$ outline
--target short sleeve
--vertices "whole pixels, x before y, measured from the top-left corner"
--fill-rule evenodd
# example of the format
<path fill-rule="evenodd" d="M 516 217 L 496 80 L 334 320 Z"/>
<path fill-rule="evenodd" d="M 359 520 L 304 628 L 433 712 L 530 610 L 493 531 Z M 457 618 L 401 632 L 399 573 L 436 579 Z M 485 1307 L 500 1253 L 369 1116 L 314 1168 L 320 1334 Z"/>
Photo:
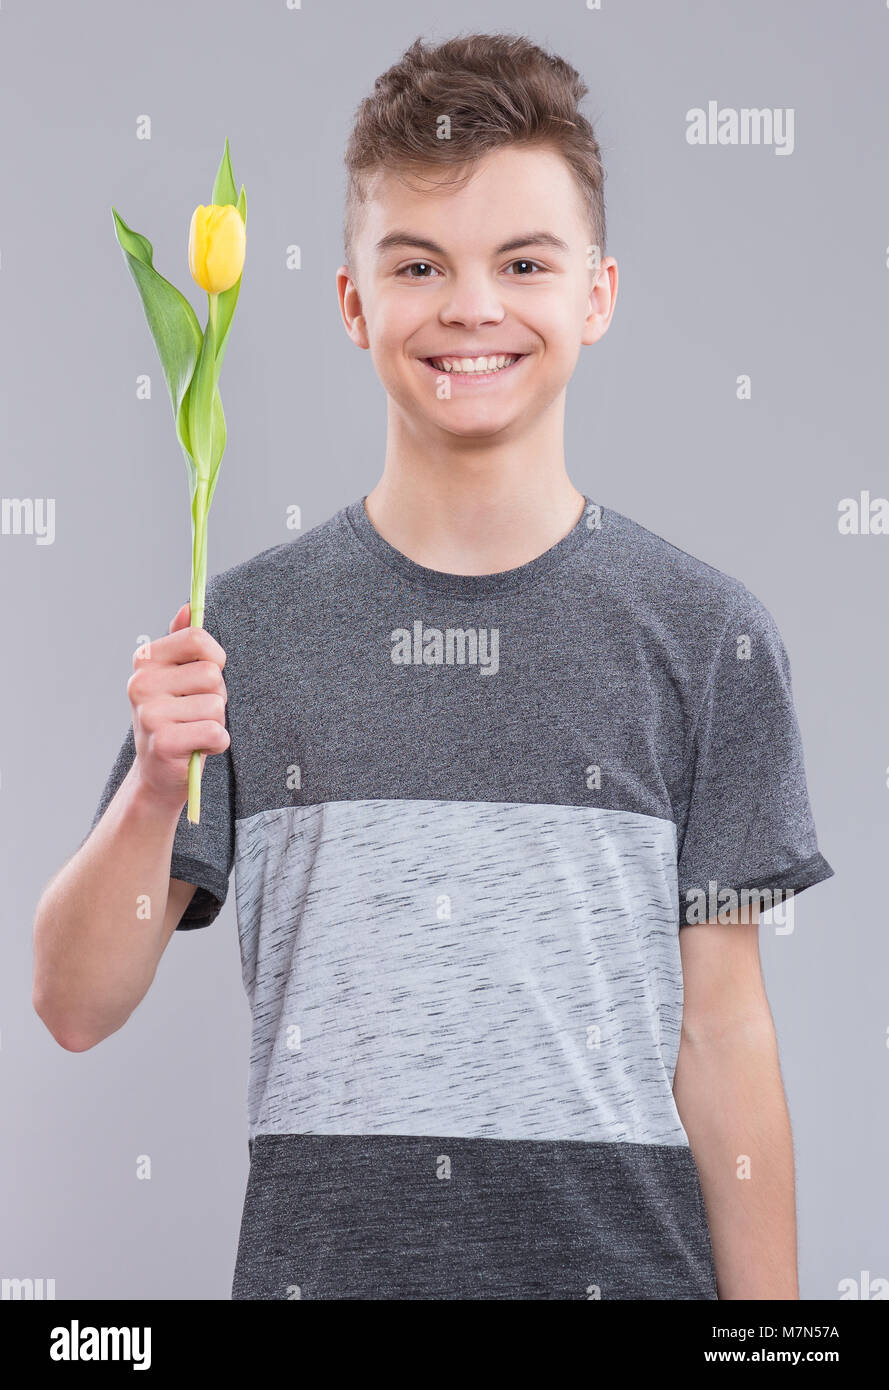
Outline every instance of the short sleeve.
<path fill-rule="evenodd" d="M 178 930 L 207 926 L 215 920 L 226 899 L 234 855 L 234 781 L 230 746 L 223 753 L 207 755 L 201 780 L 200 822 L 194 826 L 187 819 L 187 805 L 183 807 L 175 833 L 171 861 L 170 876 L 196 885 L 196 890 L 178 926 Z M 123 739 L 101 795 L 90 829 L 94 829 L 134 761 L 136 748 L 131 724 Z M 208 603 L 205 607 L 204 627 L 224 646 Z"/>
<path fill-rule="evenodd" d="M 798 893 L 835 873 L 820 851 L 808 794 L 801 737 L 793 701 L 790 666 L 782 639 L 770 612 L 745 587 L 735 599 L 717 649 L 692 730 L 686 772 L 685 815 L 678 844 L 678 879 L 680 924 L 708 919 L 691 911 L 705 901 L 723 906 L 730 899 L 718 897 L 723 890 Z"/>

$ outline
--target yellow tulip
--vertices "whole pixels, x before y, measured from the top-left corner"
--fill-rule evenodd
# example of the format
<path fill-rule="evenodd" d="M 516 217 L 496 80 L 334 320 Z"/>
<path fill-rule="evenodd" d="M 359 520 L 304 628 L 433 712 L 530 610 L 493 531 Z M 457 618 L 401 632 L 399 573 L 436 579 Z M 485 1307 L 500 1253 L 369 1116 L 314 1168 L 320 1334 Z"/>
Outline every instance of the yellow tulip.
<path fill-rule="evenodd" d="M 190 271 L 197 284 L 210 294 L 219 294 L 234 285 L 240 276 L 244 265 L 246 246 L 245 225 L 236 205 L 198 205 L 192 216 L 189 234 L 188 257 Z"/>

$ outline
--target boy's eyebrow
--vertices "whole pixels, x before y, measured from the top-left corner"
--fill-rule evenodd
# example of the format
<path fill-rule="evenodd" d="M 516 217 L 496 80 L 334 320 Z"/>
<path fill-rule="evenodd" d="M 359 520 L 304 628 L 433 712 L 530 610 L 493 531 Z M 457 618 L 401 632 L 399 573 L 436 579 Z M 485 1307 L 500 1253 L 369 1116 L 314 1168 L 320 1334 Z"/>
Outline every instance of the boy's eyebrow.
<path fill-rule="evenodd" d="M 445 249 L 433 240 L 413 234 L 409 231 L 395 230 L 385 235 L 376 244 L 375 249 L 378 255 L 396 247 L 418 247 L 438 255 L 447 255 Z M 535 231 L 512 238 L 495 248 L 493 254 L 498 256 L 528 246 L 549 246 L 554 249 L 567 252 L 570 248 L 562 239 L 548 231 Z"/>

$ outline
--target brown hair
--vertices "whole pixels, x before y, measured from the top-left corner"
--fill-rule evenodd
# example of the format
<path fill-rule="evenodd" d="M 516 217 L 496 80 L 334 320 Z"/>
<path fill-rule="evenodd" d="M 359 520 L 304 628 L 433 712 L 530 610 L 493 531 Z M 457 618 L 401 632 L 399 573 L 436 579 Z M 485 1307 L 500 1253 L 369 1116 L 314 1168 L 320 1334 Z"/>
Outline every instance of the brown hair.
<path fill-rule="evenodd" d="M 490 151 L 512 144 L 549 145 L 565 158 L 579 186 L 595 246 L 605 255 L 604 169 L 593 127 L 577 108 L 588 89 L 577 71 L 560 57 L 549 54 L 523 36 L 471 34 L 428 47 L 419 37 L 393 66 L 376 79 L 373 92 L 359 106 L 344 158 L 348 173 L 344 225 L 345 262 L 353 270 L 354 246 L 361 210 L 367 196 L 366 176 L 375 170 L 404 171 L 439 166 L 450 170 L 449 185 L 467 182 L 476 161 Z M 439 137 L 443 117 L 449 121 L 448 138 Z"/>

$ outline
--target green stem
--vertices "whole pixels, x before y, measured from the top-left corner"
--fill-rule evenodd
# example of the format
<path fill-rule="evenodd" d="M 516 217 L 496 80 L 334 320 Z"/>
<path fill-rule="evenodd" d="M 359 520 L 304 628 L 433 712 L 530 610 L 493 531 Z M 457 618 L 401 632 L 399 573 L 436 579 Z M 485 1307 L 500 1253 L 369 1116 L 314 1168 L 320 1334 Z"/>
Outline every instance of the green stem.
<path fill-rule="evenodd" d="M 192 627 L 203 627 L 206 586 L 207 552 L 207 514 L 208 480 L 199 476 L 193 506 L 193 541 L 190 607 Z M 200 823 L 201 751 L 196 750 L 190 755 L 188 773 L 188 821 L 194 824 Z"/>
<path fill-rule="evenodd" d="M 207 522 L 209 506 L 209 460 L 200 457 L 196 459 L 198 475 L 192 506 L 192 536 L 193 540 L 190 609 L 190 626 L 203 627 L 206 586 L 207 556 Z M 188 821 L 198 825 L 200 816 L 201 764 L 202 750 L 194 750 L 190 756 L 188 770 Z M 218 300 L 218 295 L 211 292 L 208 296 L 209 304 L 207 335 L 209 348 L 215 352 Z"/>
<path fill-rule="evenodd" d="M 209 483 L 207 477 L 199 476 L 197 480 L 193 508 L 192 538 L 193 542 L 190 606 L 191 612 L 191 626 L 203 626 L 206 587 L 208 495 Z"/>

